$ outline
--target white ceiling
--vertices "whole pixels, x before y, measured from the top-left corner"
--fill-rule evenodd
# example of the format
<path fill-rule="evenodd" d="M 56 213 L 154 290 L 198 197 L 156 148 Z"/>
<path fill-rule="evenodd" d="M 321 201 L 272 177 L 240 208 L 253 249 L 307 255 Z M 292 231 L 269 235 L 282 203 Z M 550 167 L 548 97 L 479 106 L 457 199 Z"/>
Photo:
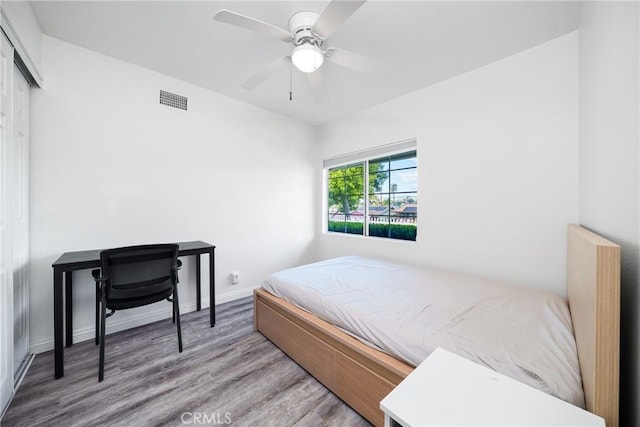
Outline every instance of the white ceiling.
<path fill-rule="evenodd" d="M 326 103 L 317 103 L 303 73 L 293 70 L 293 101 L 289 101 L 289 70 L 283 70 L 250 92 L 239 87 L 245 80 L 275 58 L 290 54 L 292 45 L 240 28 L 214 21 L 212 17 L 217 10 L 224 8 L 268 22 L 286 29 L 290 16 L 301 10 L 321 12 L 328 2 L 268 1 L 247 2 L 241 1 L 136 1 L 86 2 L 32 1 L 33 8 L 44 33 L 66 41 L 125 61 L 145 67 L 309 123 L 319 124 L 341 118 L 348 114 L 482 66 L 573 31 L 578 25 L 581 3 L 573 1 L 496 1 L 383 1 L 369 0 L 331 36 L 325 46 L 341 47 L 391 65 L 394 71 L 386 77 L 362 74 L 326 62 L 322 67 L 327 88 Z"/>

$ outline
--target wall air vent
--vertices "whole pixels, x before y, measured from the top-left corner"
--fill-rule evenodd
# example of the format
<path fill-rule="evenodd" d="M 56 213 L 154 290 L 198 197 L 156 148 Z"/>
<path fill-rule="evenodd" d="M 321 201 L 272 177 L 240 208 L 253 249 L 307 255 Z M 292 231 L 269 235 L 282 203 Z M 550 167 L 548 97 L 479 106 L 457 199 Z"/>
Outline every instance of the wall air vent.
<path fill-rule="evenodd" d="M 160 89 L 160 104 L 166 105 L 175 108 L 181 109 L 187 111 L 187 103 L 188 99 L 186 97 L 172 93 Z"/>

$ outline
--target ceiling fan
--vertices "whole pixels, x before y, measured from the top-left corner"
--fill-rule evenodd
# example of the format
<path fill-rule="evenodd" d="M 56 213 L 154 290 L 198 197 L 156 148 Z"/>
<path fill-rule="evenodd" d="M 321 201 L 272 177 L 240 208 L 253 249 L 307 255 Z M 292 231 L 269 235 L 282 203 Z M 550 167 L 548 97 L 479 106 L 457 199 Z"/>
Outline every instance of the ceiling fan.
<path fill-rule="evenodd" d="M 321 67 L 325 59 L 335 64 L 361 72 L 386 72 L 387 66 L 376 61 L 343 49 L 332 47 L 324 48 L 325 41 L 359 8 L 364 4 L 366 0 L 332 0 L 321 14 L 306 11 L 298 12 L 290 18 L 288 31 L 274 25 L 224 9 L 219 10 L 214 16 L 215 20 L 255 31 L 259 33 L 294 45 L 291 55 L 278 58 L 270 63 L 242 84 L 243 89 L 251 90 L 271 76 L 292 63 L 299 70 L 306 73 L 316 98 L 323 100 L 325 95 L 324 82 Z"/>

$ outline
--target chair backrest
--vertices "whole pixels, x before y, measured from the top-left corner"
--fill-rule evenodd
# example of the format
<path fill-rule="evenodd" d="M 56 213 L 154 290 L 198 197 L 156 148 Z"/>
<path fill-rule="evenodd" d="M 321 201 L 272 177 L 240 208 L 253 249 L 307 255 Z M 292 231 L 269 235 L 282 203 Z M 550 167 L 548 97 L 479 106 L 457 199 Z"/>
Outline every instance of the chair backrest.
<path fill-rule="evenodd" d="M 170 292 L 176 277 L 176 271 L 178 244 L 155 244 L 134 246 L 105 250 L 101 252 L 101 261 L 102 275 L 107 278 L 106 298 L 108 302 L 128 300 L 136 300 L 142 305 L 157 301 L 157 296 Z"/>

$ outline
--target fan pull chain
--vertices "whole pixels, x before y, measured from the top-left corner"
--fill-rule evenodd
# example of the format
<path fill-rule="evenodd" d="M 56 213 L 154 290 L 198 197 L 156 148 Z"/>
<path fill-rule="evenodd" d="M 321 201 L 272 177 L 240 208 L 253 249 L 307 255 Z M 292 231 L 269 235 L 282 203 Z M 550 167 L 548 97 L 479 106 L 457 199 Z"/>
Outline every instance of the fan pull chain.
<path fill-rule="evenodd" d="M 318 48 L 317 43 L 314 43 L 314 70 L 316 70 L 318 69 L 317 58 Z"/>
<path fill-rule="evenodd" d="M 292 101 L 292 78 L 293 66 L 293 62 L 291 62 L 290 67 L 290 85 L 289 100 Z"/>

